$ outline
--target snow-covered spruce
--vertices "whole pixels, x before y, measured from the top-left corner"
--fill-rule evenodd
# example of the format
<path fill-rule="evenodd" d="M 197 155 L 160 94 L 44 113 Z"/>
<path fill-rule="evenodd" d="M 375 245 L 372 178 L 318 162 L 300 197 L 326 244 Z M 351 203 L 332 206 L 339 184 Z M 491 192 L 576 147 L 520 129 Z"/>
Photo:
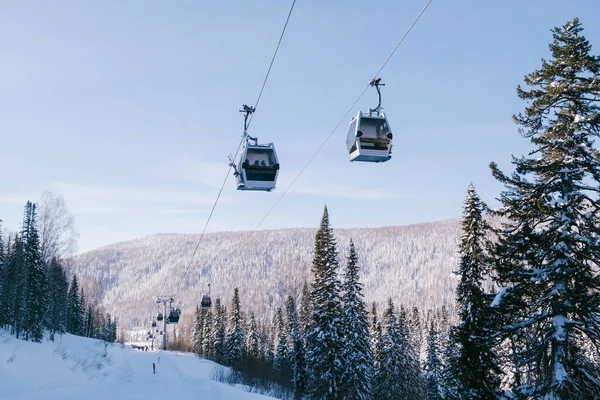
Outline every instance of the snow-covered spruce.
<path fill-rule="evenodd" d="M 543 60 L 541 69 L 526 76 L 527 89 L 518 88 L 518 96 L 528 103 L 524 113 L 513 118 L 521 127 L 521 134 L 530 140 L 536 149 L 531 155 L 512 159 L 517 172 L 509 176 L 501 172 L 495 164 L 491 164 L 493 174 L 506 188 L 500 197 L 504 207 L 498 213 L 509 220 L 499 233 L 499 239 L 493 254 L 499 286 L 506 288 L 494 304 L 500 316 L 493 332 L 504 343 L 505 367 L 517 371 L 510 385 L 513 392 L 523 398 L 564 399 L 589 399 L 600 393 L 598 350 L 600 343 L 600 213 L 598 199 L 600 188 L 600 160 L 593 141 L 600 133 L 599 97 L 600 93 L 600 58 L 591 54 L 591 45 L 581 34 L 582 26 L 576 18 L 563 26 L 553 29 L 552 58 L 548 61 Z"/>
<path fill-rule="evenodd" d="M 309 373 L 309 386 L 312 395 L 318 398 L 333 399 L 340 398 L 340 385 L 343 372 L 342 354 L 344 345 L 344 338 L 341 324 L 342 318 L 342 308 L 340 295 L 341 285 L 337 275 L 338 266 L 336 242 L 330 225 L 328 211 L 325 207 L 320 227 L 315 238 L 315 248 L 312 269 L 314 276 L 311 293 L 312 307 L 312 322 L 306 338 L 307 358 L 307 365 Z"/>
<path fill-rule="evenodd" d="M 483 218 L 484 206 L 471 183 L 468 189 L 463 212 L 461 240 L 459 246 L 460 261 L 457 273 L 461 278 L 457 288 L 457 303 L 459 307 L 460 324 L 452 330 L 451 339 L 454 350 L 448 361 L 444 379 L 447 393 L 446 397 L 450 399 L 496 399 L 500 394 L 499 388 L 500 380 L 495 355 L 492 350 L 493 345 L 487 328 L 491 321 L 490 296 L 485 293 L 483 287 L 484 276 L 488 273 L 489 264 L 484 249 L 487 226 Z"/>
<path fill-rule="evenodd" d="M 357 253 L 353 242 L 351 240 L 347 262 L 346 271 L 344 276 L 342 301 L 344 310 L 342 324 L 344 330 L 345 344 L 343 350 L 344 369 L 342 375 L 341 392 L 345 398 L 359 400 L 371 398 L 371 388 L 373 360 L 369 327 L 368 316 L 362 293 L 362 285 L 359 281 L 358 276 L 359 269 Z"/>

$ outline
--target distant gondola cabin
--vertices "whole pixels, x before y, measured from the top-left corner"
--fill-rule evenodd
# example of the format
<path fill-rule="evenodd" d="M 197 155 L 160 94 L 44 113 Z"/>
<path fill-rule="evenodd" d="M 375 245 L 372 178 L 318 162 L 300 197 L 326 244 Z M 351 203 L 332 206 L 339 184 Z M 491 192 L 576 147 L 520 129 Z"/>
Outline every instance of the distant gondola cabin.
<path fill-rule="evenodd" d="M 178 324 L 180 316 L 180 309 L 171 309 L 169 314 L 168 317 L 168 322 L 171 324 Z"/>
<path fill-rule="evenodd" d="M 201 303 L 201 309 L 208 310 L 206 309 L 210 309 L 212 304 L 210 296 L 207 294 L 206 294 L 202 296 Z"/>

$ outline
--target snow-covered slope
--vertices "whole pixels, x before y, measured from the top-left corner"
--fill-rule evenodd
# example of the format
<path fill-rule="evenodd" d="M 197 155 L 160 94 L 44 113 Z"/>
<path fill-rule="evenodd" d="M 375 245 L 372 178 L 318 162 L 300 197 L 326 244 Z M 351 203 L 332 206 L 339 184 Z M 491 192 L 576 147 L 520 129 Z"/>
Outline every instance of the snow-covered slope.
<path fill-rule="evenodd" d="M 130 346 L 122 347 L 118 344 L 107 344 L 101 341 L 69 335 L 57 336 L 53 342 L 34 343 L 16 339 L 0 329 L 0 399 L 20 400 L 55 399 L 115 400 L 190 399 L 230 399 L 251 400 L 266 399 L 270 397 L 244 391 L 241 387 L 229 386 L 211 379 L 216 364 L 187 354 L 168 352 L 142 352 L 133 350 Z M 152 363 L 156 364 L 156 375 L 152 370 Z"/>
<path fill-rule="evenodd" d="M 193 260 L 192 256 L 198 242 L 199 235 L 161 234 L 108 246 L 79 255 L 73 260 L 72 269 L 86 288 L 86 296 L 104 305 L 111 314 L 116 315 L 121 326 L 146 326 L 152 316 L 157 312 L 155 302 L 157 295 L 174 295 L 177 303 L 182 309 L 182 323 L 188 325 L 208 283 L 212 284 L 213 297 L 220 297 L 229 305 L 234 288 L 238 286 L 243 310 L 255 312 L 258 318 L 270 318 L 273 310 L 282 305 L 287 295 L 299 295 L 303 279 L 310 279 L 310 270 L 313 254 L 315 229 L 303 229 L 260 230 L 254 234 L 250 232 L 227 232 L 206 234 Z M 354 241 L 358 252 L 361 275 L 366 300 L 383 304 L 390 296 L 396 304 L 416 305 L 421 309 L 435 308 L 445 304 L 451 309 L 454 305 L 456 276 L 452 274 L 457 265 L 457 247 L 460 231 L 459 220 L 451 220 L 396 227 L 347 229 L 334 229 L 343 263 L 350 239 Z"/>

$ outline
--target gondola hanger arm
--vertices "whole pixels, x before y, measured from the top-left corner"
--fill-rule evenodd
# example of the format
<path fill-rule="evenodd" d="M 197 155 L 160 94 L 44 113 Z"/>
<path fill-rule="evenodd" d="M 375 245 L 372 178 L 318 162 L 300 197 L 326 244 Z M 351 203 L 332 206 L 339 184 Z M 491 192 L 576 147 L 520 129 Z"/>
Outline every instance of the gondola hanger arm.
<path fill-rule="evenodd" d="M 249 121 L 249 119 L 248 121 L 250 115 L 255 112 L 255 107 L 249 106 L 245 104 L 242 106 L 242 110 L 238 111 L 241 112 L 245 113 L 244 120 L 244 134 L 246 137 Z"/>
<path fill-rule="evenodd" d="M 381 104 L 381 92 L 379 87 L 381 86 L 385 86 L 385 84 L 381 83 L 381 78 L 374 78 L 370 81 L 369 85 L 376 88 L 378 95 L 378 104 L 376 108 L 368 110 L 371 115 L 372 113 L 373 112 L 377 112 L 379 114 L 380 110 L 382 109 Z"/>

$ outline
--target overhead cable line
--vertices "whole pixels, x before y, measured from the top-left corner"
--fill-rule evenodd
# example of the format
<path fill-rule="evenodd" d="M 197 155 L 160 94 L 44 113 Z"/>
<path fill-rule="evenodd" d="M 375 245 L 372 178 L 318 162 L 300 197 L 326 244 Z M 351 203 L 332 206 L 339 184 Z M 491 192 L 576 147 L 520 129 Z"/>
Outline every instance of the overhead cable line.
<path fill-rule="evenodd" d="M 182 283 L 182 287 L 184 283 L 195 256 L 198 250 L 214 212 L 230 174 L 233 166 L 233 161 L 229 166 L 228 170 L 217 196 L 199 239 L 191 256 L 185 271 Z M 279 49 L 287 27 L 296 2 L 296 0 L 293 0 L 275 50 L 261 88 L 254 106 L 254 111 L 260 101 L 271 71 L 273 65 Z M 246 138 L 246 132 L 244 132 L 236 151 L 234 154 L 234 158 L 238 154 L 243 143 Z M 251 113 L 247 126 L 245 123 L 245 131 L 252 120 L 254 113 Z"/>
<path fill-rule="evenodd" d="M 265 220 L 281 201 L 293 185 L 306 169 L 335 132 L 340 125 L 346 118 L 363 96 L 372 84 L 376 80 L 378 76 L 407 36 L 419 20 L 430 4 L 433 0 L 429 0 L 427 3 L 404 34 L 380 67 L 377 71 L 373 78 L 349 108 L 344 115 L 306 163 L 270 209 L 269 209 L 265 215 L 260 221 L 252 233 L 254 234 Z"/>
<path fill-rule="evenodd" d="M 272 58 L 260 91 L 256 101 L 254 104 L 254 111 L 258 108 L 258 105 L 262 96 L 265 87 L 273 65 L 279 49 L 281 43 L 288 24 L 296 2 L 296 0 L 293 0 L 292 4 L 290 8 L 289 12 L 277 45 Z M 253 118 L 254 112 L 253 112 L 250 116 L 248 123 L 246 127 L 249 127 Z"/>

